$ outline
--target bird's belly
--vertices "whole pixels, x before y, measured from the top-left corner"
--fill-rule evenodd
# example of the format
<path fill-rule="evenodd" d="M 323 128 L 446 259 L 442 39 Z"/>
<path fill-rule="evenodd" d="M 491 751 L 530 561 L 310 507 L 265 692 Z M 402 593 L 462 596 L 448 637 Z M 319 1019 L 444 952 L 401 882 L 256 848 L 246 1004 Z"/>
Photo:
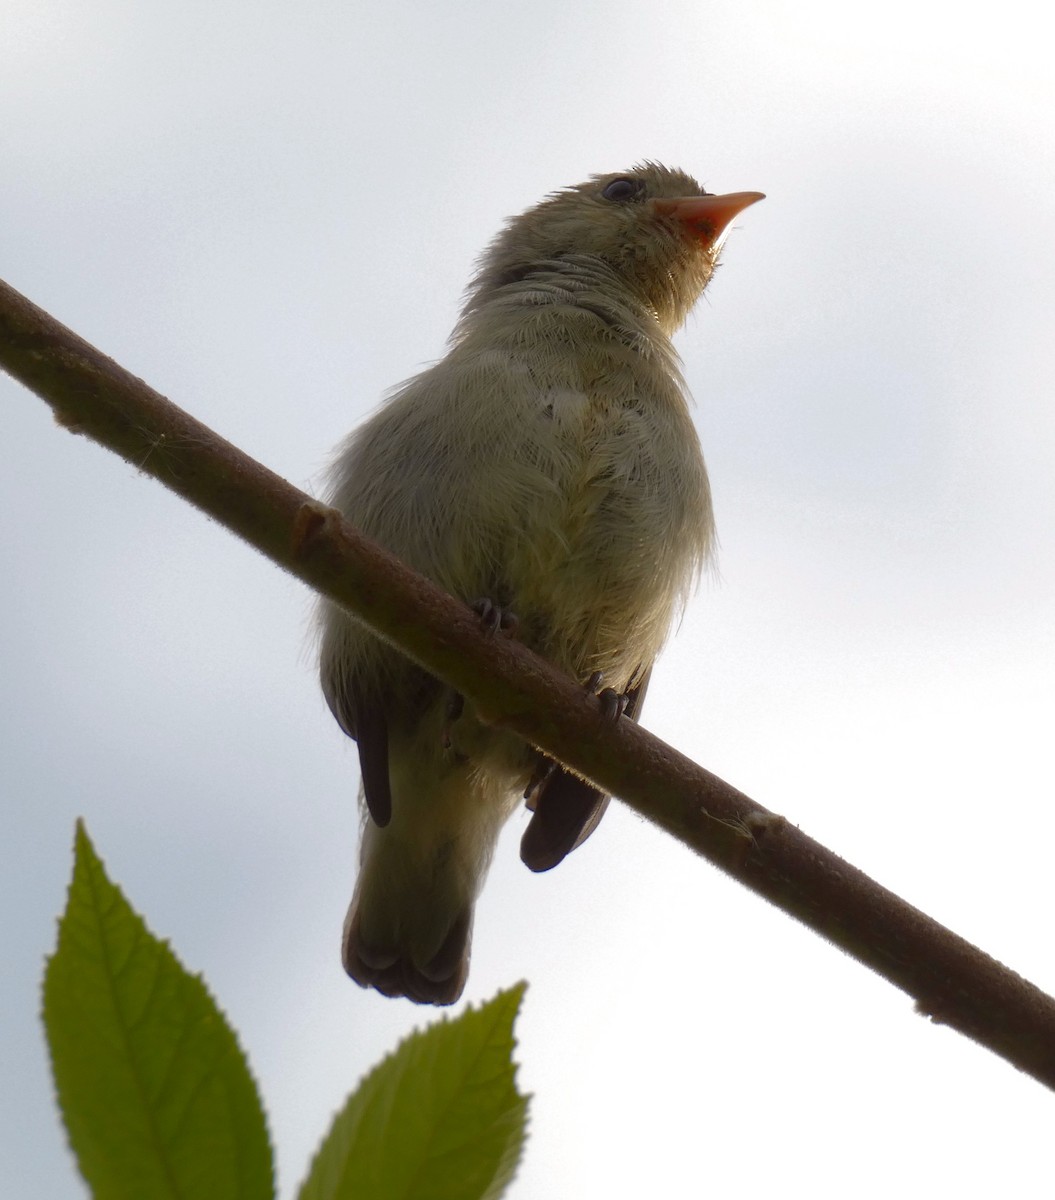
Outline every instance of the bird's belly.
<path fill-rule="evenodd" d="M 526 642 L 563 669 L 582 679 L 600 670 L 609 686 L 622 688 L 642 663 L 650 663 L 663 643 L 675 608 L 694 566 L 671 530 L 683 523 L 687 498 L 663 487 L 652 447 L 643 447 L 636 458 L 623 444 L 610 447 L 600 440 L 556 490 L 540 485 L 537 504 L 521 514 L 521 527 L 511 529 L 503 574 Z"/>

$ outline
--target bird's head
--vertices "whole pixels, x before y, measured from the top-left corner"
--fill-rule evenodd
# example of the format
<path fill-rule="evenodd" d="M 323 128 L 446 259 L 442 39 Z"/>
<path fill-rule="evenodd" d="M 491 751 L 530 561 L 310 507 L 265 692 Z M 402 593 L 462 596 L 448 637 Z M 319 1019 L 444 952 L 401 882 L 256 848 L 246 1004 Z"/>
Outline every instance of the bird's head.
<path fill-rule="evenodd" d="M 467 312 L 480 306 L 499 289 L 553 269 L 554 264 L 582 265 L 597 264 L 609 286 L 622 289 L 653 311 L 664 331 L 671 334 L 683 321 L 712 276 L 724 237 L 738 213 L 764 196 L 756 191 L 717 195 L 707 193 L 689 174 L 652 163 L 645 163 L 622 172 L 595 176 L 581 184 L 552 194 L 528 211 L 509 221 L 484 254 L 471 288 Z"/>

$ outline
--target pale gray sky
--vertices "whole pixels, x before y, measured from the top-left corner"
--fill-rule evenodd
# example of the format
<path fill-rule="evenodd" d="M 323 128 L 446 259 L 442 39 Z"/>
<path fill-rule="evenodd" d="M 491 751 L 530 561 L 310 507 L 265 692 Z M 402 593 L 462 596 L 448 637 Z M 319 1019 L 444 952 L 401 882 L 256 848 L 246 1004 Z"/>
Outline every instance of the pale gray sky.
<path fill-rule="evenodd" d="M 712 477 L 721 536 L 721 579 L 701 590 L 655 676 L 644 718 L 650 728 L 1050 991 L 1055 690 L 1055 471 L 1055 165 L 1050 37 L 1035 5 L 894 4 L 633 2 L 275 4 L 6 1 L 0 21 L 0 276 L 185 408 L 295 483 L 316 489 L 330 449 L 393 385 L 440 355 L 474 259 L 503 220 L 554 188 L 649 157 L 688 169 L 714 190 L 762 189 L 769 198 L 740 217 L 713 286 L 679 338 Z M 340 971 L 337 942 L 354 870 L 356 759 L 316 692 L 304 589 L 131 467 L 55 427 L 42 402 L 0 378 L 7 430 L 0 496 L 5 583 L 0 589 L 0 886 L 4 970 L 0 990 L 0 1195 L 82 1196 L 58 1123 L 38 1015 L 40 973 L 65 896 L 74 818 L 82 814 L 113 877 L 192 970 L 203 971 L 246 1045 L 269 1111 L 284 1197 L 290 1197 L 330 1116 L 362 1071 L 429 1012 L 360 991 Z M 615 804 L 593 840 L 551 875 L 532 877 L 517 859 L 518 820 L 505 836 L 478 911 L 469 999 L 529 979 L 520 1031 L 521 1085 L 534 1092 L 531 1139 L 511 1200 L 656 1195 L 1044 1195 L 1050 1191 L 1051 1099 L 1042 1088 L 976 1047 L 917 1018 L 905 998 Z"/>

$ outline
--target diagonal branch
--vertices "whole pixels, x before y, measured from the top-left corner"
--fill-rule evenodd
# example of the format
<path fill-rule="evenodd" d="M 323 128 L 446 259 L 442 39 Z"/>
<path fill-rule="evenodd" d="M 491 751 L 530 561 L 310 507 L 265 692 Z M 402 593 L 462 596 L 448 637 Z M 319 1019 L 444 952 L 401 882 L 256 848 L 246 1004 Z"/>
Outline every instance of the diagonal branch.
<path fill-rule="evenodd" d="M 603 716 L 595 698 L 515 641 L 483 634 L 476 615 L 350 527 L 340 516 L 251 459 L 0 282 L 0 366 L 51 405 L 61 426 L 99 441 L 200 508 L 317 591 L 334 600 L 437 676 L 470 698 L 486 721 L 512 730 L 625 802 L 725 871 L 819 933 L 912 996 L 922 1012 L 978 1041 L 1051 1088 L 1055 1086 L 1055 1000 L 870 879 L 780 818 L 628 720 L 613 724 Z"/>

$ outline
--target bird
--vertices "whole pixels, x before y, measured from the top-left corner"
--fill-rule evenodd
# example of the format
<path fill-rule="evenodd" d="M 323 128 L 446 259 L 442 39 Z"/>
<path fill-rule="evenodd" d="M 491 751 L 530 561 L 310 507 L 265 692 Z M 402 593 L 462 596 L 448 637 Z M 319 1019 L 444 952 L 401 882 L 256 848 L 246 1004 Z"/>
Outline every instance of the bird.
<path fill-rule="evenodd" d="M 328 499 L 354 526 L 478 612 L 487 628 L 512 636 L 610 701 L 613 714 L 638 719 L 653 663 L 714 548 L 714 526 L 709 482 L 678 357 L 670 340 L 709 283 L 730 224 L 763 193 L 708 194 L 689 174 L 649 161 L 554 192 L 506 224 L 480 258 L 444 357 L 397 388 L 338 448 L 330 471 Z M 320 686 L 340 727 L 357 743 L 362 779 L 359 871 L 343 931 L 342 966 L 360 986 L 422 1004 L 449 1005 L 462 995 L 468 974 L 474 908 L 502 828 L 524 799 L 532 813 L 521 842 L 521 858 L 534 872 L 552 869 L 594 830 L 609 798 L 514 736 L 482 724 L 469 701 L 404 657 L 331 601 L 320 602 Z"/>

